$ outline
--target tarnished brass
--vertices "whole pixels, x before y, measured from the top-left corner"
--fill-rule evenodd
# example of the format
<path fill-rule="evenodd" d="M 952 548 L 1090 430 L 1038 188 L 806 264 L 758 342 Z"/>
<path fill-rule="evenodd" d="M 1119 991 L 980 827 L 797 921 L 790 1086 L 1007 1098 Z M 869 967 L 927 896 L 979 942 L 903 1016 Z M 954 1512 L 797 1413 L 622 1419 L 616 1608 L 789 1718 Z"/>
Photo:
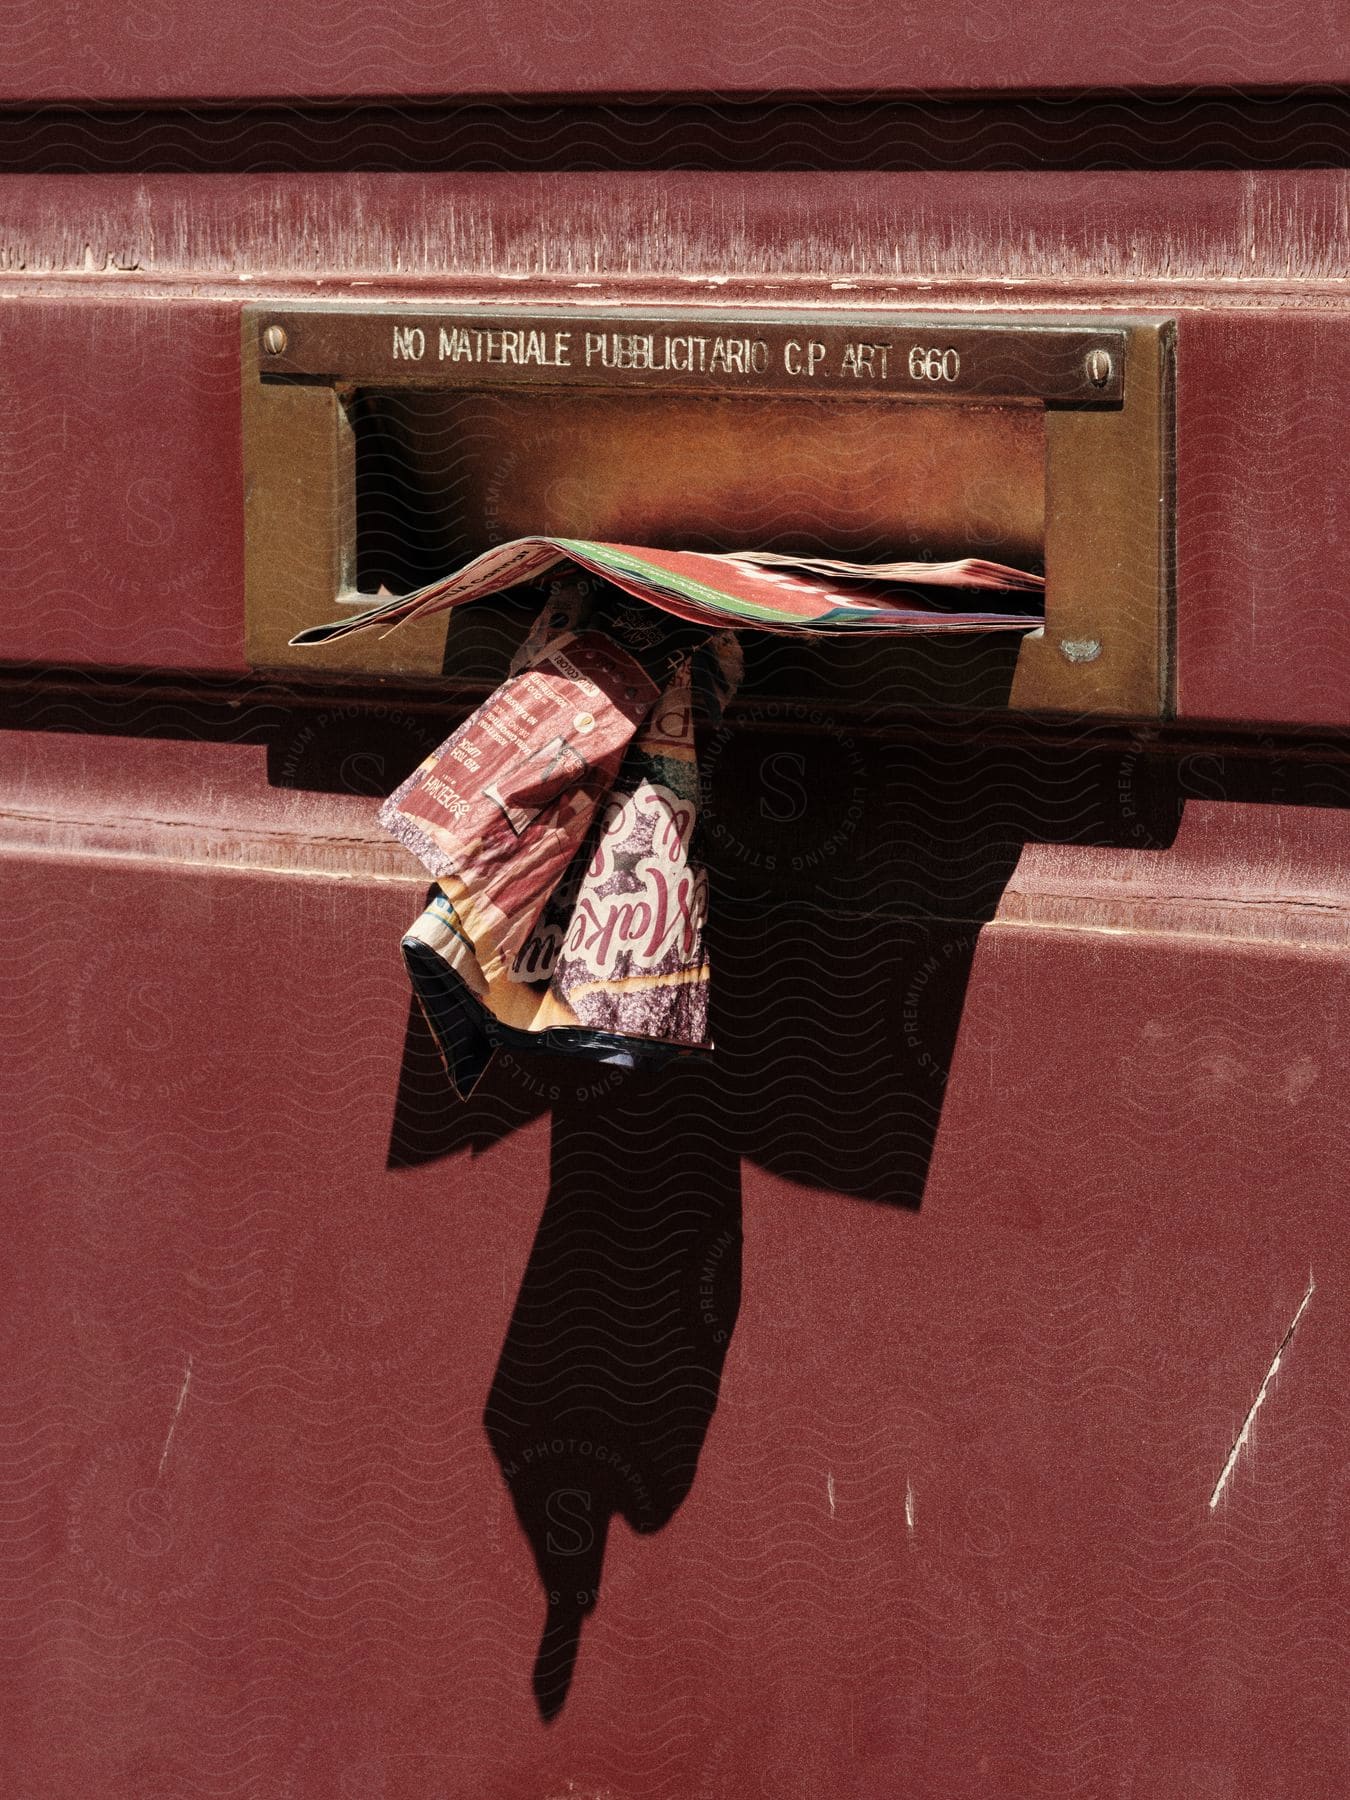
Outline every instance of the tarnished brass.
<path fill-rule="evenodd" d="M 1046 410 L 1045 528 L 1046 626 L 1022 644 L 1009 701 L 1018 707 L 1142 718 L 1167 716 L 1172 709 L 1171 632 L 1174 571 L 1172 506 L 1173 444 L 1173 328 L 1167 323 L 1131 329 L 1125 354 L 1128 403 L 1116 410 Z"/>
<path fill-rule="evenodd" d="M 825 551 L 862 560 L 907 551 L 942 557 L 973 553 L 1038 567 L 1044 538 L 1046 412 L 1028 405 L 866 407 L 835 398 L 729 400 L 708 396 L 510 389 L 487 394 L 462 390 L 385 395 L 373 403 L 379 426 L 420 496 L 446 514 L 441 538 L 464 556 L 502 539 L 539 531 L 708 550 L 768 547 Z"/>
<path fill-rule="evenodd" d="M 1008 323 L 964 316 L 540 312 L 283 305 L 245 308 L 243 338 L 249 657 L 255 667 L 409 679 L 453 673 L 466 620 L 437 619 L 298 652 L 286 642 L 301 626 L 370 601 L 370 567 L 358 594 L 354 430 L 372 431 L 395 468 L 388 519 L 362 518 L 362 562 L 374 541 L 397 539 L 415 497 L 427 566 L 384 576 L 395 588 L 440 574 L 490 543 L 536 531 L 693 547 L 807 548 L 866 559 L 977 554 L 1047 570 L 1047 628 L 1022 642 L 1010 695 L 1016 707 L 1150 718 L 1167 711 L 1170 614 L 1171 327 L 1165 322 L 1068 320 Z M 926 699 L 922 670 L 936 665 L 931 643 L 904 684 L 905 698 Z M 971 684 L 970 703 L 989 703 L 988 680 Z"/>
<path fill-rule="evenodd" d="M 265 375 L 382 386 L 392 382 L 449 386 L 553 384 L 705 392 L 789 393 L 839 391 L 866 398 L 906 393 L 928 400 L 1026 400 L 1065 404 L 1118 404 L 1124 331 L 1118 324 L 989 322 L 898 314 L 802 315 L 625 312 L 606 316 L 569 312 L 433 311 L 313 306 L 250 309 L 250 324 L 269 347 L 279 328 L 283 344 Z"/>

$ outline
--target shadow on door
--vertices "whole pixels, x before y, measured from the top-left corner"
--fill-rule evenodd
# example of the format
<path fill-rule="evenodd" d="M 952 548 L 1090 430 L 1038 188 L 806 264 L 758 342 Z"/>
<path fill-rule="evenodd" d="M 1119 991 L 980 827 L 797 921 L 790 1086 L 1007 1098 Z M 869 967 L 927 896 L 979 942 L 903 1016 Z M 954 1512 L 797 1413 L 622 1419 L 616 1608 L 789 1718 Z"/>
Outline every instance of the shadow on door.
<path fill-rule="evenodd" d="M 1172 768 L 1054 745 L 856 744 L 838 733 L 796 738 L 748 733 L 723 745 L 705 818 L 712 873 L 715 1057 L 639 1077 L 560 1058 L 498 1059 L 468 1105 L 450 1099 L 426 1028 L 412 1012 L 389 1160 L 397 1166 L 488 1144 L 545 1109 L 553 1115 L 549 1190 L 485 1408 L 484 1425 L 537 1569 L 546 1611 L 532 1682 L 541 1716 L 552 1719 L 565 1703 L 585 1620 L 598 1601 L 608 1532 L 616 1517 L 641 1534 L 662 1529 L 689 1493 L 716 1400 L 741 1294 L 741 1158 L 799 1184 L 915 1213 L 920 1208 L 978 940 L 1028 839 L 1163 846 L 1174 836 L 1182 797 Z"/>

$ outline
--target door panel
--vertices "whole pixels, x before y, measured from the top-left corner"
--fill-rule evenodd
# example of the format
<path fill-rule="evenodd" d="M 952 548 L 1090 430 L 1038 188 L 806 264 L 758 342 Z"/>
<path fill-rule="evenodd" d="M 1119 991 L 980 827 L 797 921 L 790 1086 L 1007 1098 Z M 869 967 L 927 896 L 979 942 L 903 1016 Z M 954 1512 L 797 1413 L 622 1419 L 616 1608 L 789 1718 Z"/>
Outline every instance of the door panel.
<path fill-rule="evenodd" d="M 1342 84 L 1350 67 L 1345 20 L 1331 0 L 1274 19 L 1260 0 L 1219 9 L 1197 5 L 1182 15 L 1151 0 L 1140 9 L 1111 0 L 1054 0 L 1031 34 L 1009 10 L 958 14 L 927 1 L 900 14 L 869 6 L 835 22 L 801 10 L 772 16 L 758 6 L 695 4 L 674 21 L 650 0 L 628 7 L 617 33 L 598 11 L 529 0 L 447 21 L 427 5 L 350 16 L 339 33 L 325 10 L 306 0 L 280 17 L 254 0 L 213 11 L 148 7 L 111 17 L 87 0 L 55 14 L 29 4 L 16 9 L 6 26 L 7 74 L 0 99 L 88 103 L 399 98 L 646 94 L 953 93 L 1101 88 L 1289 87 Z"/>
<path fill-rule="evenodd" d="M 34 176 L 0 182 L 8 245 L 0 317 L 5 576 L 0 764 L 4 1368 L 0 1370 L 0 1642 L 3 1790 L 31 1800 L 210 1795 L 663 1799 L 920 1794 L 1183 1800 L 1340 1793 L 1346 1786 L 1345 1170 L 1347 695 L 1345 467 L 1335 397 L 1347 352 L 1339 170 L 1262 173 L 799 174 Z M 499 1059 L 470 1106 L 449 1101 L 396 951 L 426 884 L 373 812 L 457 716 L 438 686 L 283 684 L 244 667 L 239 306 L 262 297 L 398 301 L 881 306 L 1163 314 L 1179 319 L 1177 720 L 1147 728 L 891 707 L 874 671 L 853 713 L 746 703 L 706 751 L 718 1049 L 713 1062 L 641 1081 L 562 1061 Z M 294 92 L 289 36 L 266 63 L 237 13 L 190 28 L 166 20 L 159 54 L 66 23 L 31 40 L 22 94 Z M 1159 37 L 1139 15 L 1044 34 L 1040 61 L 1003 61 L 985 85 L 1061 79 L 1105 56 L 1114 80 L 1157 81 Z M 1231 29 L 1170 43 L 1168 68 L 1331 79 L 1335 39 Z M 537 70 L 538 39 L 460 45 L 459 85 L 583 86 L 587 22 Z M 756 83 L 807 58 L 816 87 L 848 86 L 856 44 L 767 39 Z M 971 82 L 1000 40 L 980 33 L 955 57 L 944 26 L 903 80 Z M 711 49 L 680 55 L 680 87 L 746 81 Z M 371 92 L 404 80 L 410 50 L 359 56 Z M 348 83 L 363 24 L 305 91 Z M 414 83 L 447 80 L 423 44 Z"/>
<path fill-rule="evenodd" d="M 724 203 L 695 242 L 654 232 L 652 206 L 675 218 L 680 178 L 593 180 L 369 177 L 154 177 L 134 186 L 90 176 L 57 183 L 1 179 L 26 271 L 0 300 L 7 427 L 3 452 L 15 501 L 0 528 L 11 599 L 0 625 L 0 650 L 9 660 L 238 671 L 244 666 L 238 306 L 267 292 L 369 299 L 369 270 L 415 265 L 416 279 L 380 280 L 381 297 L 519 303 L 520 285 L 477 279 L 505 262 L 521 275 L 536 265 L 540 233 L 559 246 L 568 268 L 529 287 L 532 301 L 595 305 L 594 265 L 611 266 L 621 238 L 634 258 L 599 287 L 604 302 L 723 301 L 885 305 L 1152 311 L 1178 317 L 1176 686 L 1179 717 L 1230 724 L 1338 727 L 1350 716 L 1350 636 L 1336 595 L 1345 576 L 1345 452 L 1335 395 L 1350 349 L 1336 222 L 1346 203 L 1343 174 L 1310 172 L 1292 176 L 1138 175 L 981 177 L 976 202 L 953 176 L 777 177 L 766 192 L 751 178 L 722 177 L 713 187 Z M 898 280 L 891 220 L 903 217 L 930 261 L 937 243 L 946 276 L 940 294 Z M 739 290 L 686 281 L 691 266 L 745 271 Z M 1295 217 L 1307 251 L 1292 283 L 1284 224 Z M 821 257 L 853 272 L 840 290 L 819 282 Z M 1175 197 L 1184 200 L 1186 233 L 1173 229 Z"/>
<path fill-rule="evenodd" d="M 245 1792 L 590 1793 L 998 1792 L 1166 1794 L 1331 1791 L 1342 1763 L 1343 1239 L 1335 1197 L 1346 1127 L 1337 1048 L 1346 1006 L 1341 818 L 1324 777 L 1286 772 L 1283 806 L 1175 794 L 1225 777 L 1210 762 L 1148 773 L 1182 808 L 1170 848 L 1132 844 L 1138 759 L 921 748 L 878 756 L 866 830 L 827 871 L 774 883 L 762 859 L 785 748 L 826 770 L 805 740 L 751 738 L 724 772 L 718 919 L 722 1050 L 711 1072 L 608 1084 L 580 1065 L 499 1066 L 474 1106 L 448 1114 L 409 1012 L 394 945 L 420 894 L 371 829 L 368 798 L 268 785 L 337 720 L 260 714 L 252 742 L 203 742 L 216 723 L 199 709 L 194 739 L 14 731 L 8 855 L 7 1166 L 20 1171 L 10 1242 L 6 1627 L 12 1789 L 21 1794 Z M 530 1685 L 546 1610 L 538 1565 L 594 1582 L 593 1539 L 609 1522 L 598 1591 L 557 1723 L 542 1724 Z M 139 820 L 100 813 L 99 773 L 143 797 Z M 188 841 L 170 807 L 192 792 L 215 796 Z M 972 781 L 997 814 L 969 835 Z M 86 793 L 78 825 L 53 802 Z M 791 834 L 803 858 L 819 820 Z"/>

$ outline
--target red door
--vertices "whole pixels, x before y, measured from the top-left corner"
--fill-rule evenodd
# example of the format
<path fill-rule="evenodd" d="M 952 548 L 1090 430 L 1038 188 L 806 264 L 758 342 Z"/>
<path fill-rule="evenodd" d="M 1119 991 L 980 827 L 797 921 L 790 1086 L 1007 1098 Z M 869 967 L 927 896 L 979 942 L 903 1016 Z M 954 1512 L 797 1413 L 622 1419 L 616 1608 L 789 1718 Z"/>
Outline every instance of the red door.
<path fill-rule="evenodd" d="M 466 28 L 226 15 L 19 23 L 0 130 L 3 637 L 0 868 L 6 903 L 0 1528 L 5 1792 L 23 1796 L 559 1797 L 1020 1796 L 1209 1800 L 1340 1793 L 1346 1786 L 1345 1186 L 1350 659 L 1344 113 L 1309 87 L 1346 79 L 1337 20 L 1118 14 L 1079 3 L 1052 16 L 852 22 L 688 15 L 616 42 L 607 16 L 535 8 Z M 239 309 L 248 302 L 379 297 L 382 302 L 757 307 L 1168 317 L 1177 321 L 1174 657 L 1169 718 L 1149 722 L 895 704 L 866 669 L 840 700 L 748 701 L 708 753 L 718 1053 L 710 1065 L 639 1080 L 576 1063 L 500 1058 L 470 1105 L 449 1100 L 396 953 L 426 877 L 374 822 L 375 804 L 445 732 L 456 703 L 433 684 L 266 676 L 245 661 Z"/>

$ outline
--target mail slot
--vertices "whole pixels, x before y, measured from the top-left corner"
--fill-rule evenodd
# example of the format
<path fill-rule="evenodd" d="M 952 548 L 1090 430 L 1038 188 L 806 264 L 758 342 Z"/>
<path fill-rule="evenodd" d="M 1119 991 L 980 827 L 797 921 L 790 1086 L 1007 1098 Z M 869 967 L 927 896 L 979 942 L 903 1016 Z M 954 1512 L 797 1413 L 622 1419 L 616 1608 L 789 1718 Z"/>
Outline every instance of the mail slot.
<path fill-rule="evenodd" d="M 249 655 L 254 667 L 350 677 L 458 680 L 491 670 L 492 646 L 476 608 L 306 650 L 288 644 L 298 629 L 437 578 L 494 542 L 539 532 L 688 549 L 808 551 L 865 560 L 987 557 L 1046 574 L 1045 629 L 953 645 L 887 648 L 901 698 L 1149 718 L 1171 711 L 1172 326 L 1165 320 L 1067 318 L 1006 322 L 947 315 L 438 310 L 317 304 L 244 309 L 243 378 Z"/>

